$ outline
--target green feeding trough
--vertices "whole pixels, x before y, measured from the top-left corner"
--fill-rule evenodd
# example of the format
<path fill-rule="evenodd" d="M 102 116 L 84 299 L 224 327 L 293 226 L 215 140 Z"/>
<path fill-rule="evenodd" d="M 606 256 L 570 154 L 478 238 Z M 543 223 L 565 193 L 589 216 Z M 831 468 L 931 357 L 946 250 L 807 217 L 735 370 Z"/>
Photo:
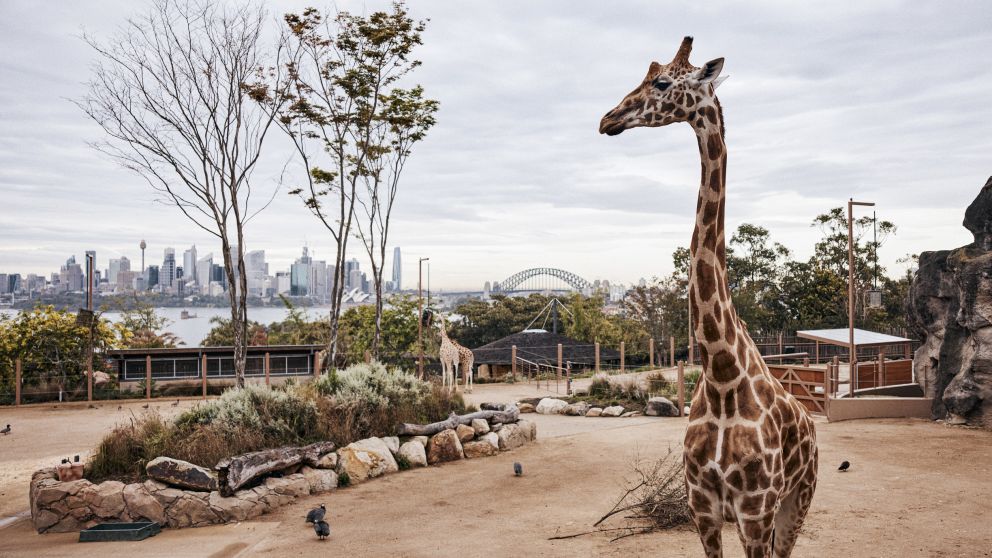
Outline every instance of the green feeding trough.
<path fill-rule="evenodd" d="M 137 541 L 143 540 L 159 533 L 161 529 L 158 522 L 140 521 L 127 523 L 105 523 L 80 531 L 79 542 Z"/>

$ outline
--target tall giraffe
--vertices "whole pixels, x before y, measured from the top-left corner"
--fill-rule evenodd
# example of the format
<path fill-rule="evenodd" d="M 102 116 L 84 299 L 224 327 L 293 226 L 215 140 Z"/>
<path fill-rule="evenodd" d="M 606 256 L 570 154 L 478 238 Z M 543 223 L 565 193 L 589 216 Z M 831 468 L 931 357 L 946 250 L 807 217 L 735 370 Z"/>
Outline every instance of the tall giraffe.
<path fill-rule="evenodd" d="M 446 342 L 453 346 L 457 351 L 458 357 L 454 367 L 454 371 L 452 377 L 452 386 L 457 386 L 457 375 L 459 370 L 463 371 L 464 389 L 467 393 L 471 393 L 474 387 L 473 377 L 474 353 L 469 349 L 461 345 L 447 336 L 445 322 L 445 318 L 440 315 L 439 324 L 442 340 L 442 345 Z"/>
<path fill-rule="evenodd" d="M 688 63 L 693 39 L 686 36 L 673 60 L 667 65 L 652 62 L 645 78 L 618 106 L 602 117 L 600 132 L 613 136 L 629 128 L 663 126 L 677 122 L 688 122 L 695 131 L 702 165 L 702 177 L 696 209 L 696 222 L 690 245 L 691 263 L 689 294 L 694 330 L 705 372 L 694 394 L 684 444 L 685 479 L 691 512 L 707 557 L 722 557 L 722 526 L 725 521 L 734 523 L 748 557 L 789 557 L 814 493 L 817 477 L 817 451 L 813 421 L 806 408 L 784 390 L 778 380 L 771 375 L 733 305 L 727 282 L 724 218 L 727 155 L 722 110 L 715 94 L 724 60 L 719 57 L 698 68 Z"/>
<path fill-rule="evenodd" d="M 439 357 L 442 367 L 442 386 L 447 388 L 450 384 L 452 391 L 456 388 L 455 381 L 460 360 L 458 345 L 451 340 L 446 333 L 445 320 L 444 316 L 439 316 L 438 323 L 441 339 L 439 351 Z"/>

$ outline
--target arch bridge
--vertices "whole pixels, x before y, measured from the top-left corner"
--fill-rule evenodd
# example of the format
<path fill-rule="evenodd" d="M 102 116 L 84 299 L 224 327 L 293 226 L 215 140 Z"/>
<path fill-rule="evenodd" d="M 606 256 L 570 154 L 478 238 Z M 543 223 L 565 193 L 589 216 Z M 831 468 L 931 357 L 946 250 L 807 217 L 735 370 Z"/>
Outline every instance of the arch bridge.
<path fill-rule="evenodd" d="M 536 289 L 520 289 L 521 285 L 535 278 L 549 278 L 565 284 L 577 291 L 584 291 L 592 288 L 592 284 L 588 281 L 576 274 L 563 269 L 544 267 L 526 269 L 514 274 L 493 285 L 492 292 L 503 293 L 512 292 L 520 290 L 559 290 L 550 285 L 551 280 L 542 285 L 538 285 Z"/>

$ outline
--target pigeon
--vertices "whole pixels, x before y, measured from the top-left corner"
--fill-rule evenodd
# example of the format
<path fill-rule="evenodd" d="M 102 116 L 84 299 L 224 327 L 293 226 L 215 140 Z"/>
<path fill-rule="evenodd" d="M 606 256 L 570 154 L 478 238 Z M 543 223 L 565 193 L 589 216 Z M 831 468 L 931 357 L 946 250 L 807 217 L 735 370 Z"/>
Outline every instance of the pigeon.
<path fill-rule="evenodd" d="M 142 406 L 143 409 L 147 409 L 149 408 L 149 404 L 147 403 Z"/>
<path fill-rule="evenodd" d="M 849 462 L 845 460 L 840 465 L 838 469 L 838 471 L 844 472 L 848 470 L 850 466 Z"/>
<path fill-rule="evenodd" d="M 319 521 L 314 522 L 314 528 L 315 532 L 320 540 L 323 540 L 330 535 L 330 529 L 328 523 L 322 520 L 317 520 Z"/>
<path fill-rule="evenodd" d="M 173 403 L 172 402 L 171 406 L 175 407 L 179 405 L 180 400 L 178 399 Z"/>
<path fill-rule="evenodd" d="M 315 508 L 309 511 L 306 517 L 306 523 L 315 523 L 323 520 L 326 512 L 326 508 L 324 504 L 322 504 L 317 508 Z"/>
<path fill-rule="evenodd" d="M 11 431 L 11 425 L 9 424 L 7 424 L 5 428 L 1 430 L 0 431 L 3 435 L 8 435 Z"/>
<path fill-rule="evenodd" d="M 522 476 L 523 471 L 522 470 L 522 465 L 518 462 L 514 462 L 513 467 L 514 472 L 515 476 Z"/>

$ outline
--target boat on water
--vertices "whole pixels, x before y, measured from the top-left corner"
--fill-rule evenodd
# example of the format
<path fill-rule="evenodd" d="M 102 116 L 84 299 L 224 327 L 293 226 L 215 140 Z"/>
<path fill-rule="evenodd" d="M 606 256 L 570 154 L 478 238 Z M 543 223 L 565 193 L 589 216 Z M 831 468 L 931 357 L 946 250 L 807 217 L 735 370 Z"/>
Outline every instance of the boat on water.
<path fill-rule="evenodd" d="M 187 310 L 185 309 L 181 311 L 180 318 L 184 320 L 189 319 L 197 318 L 197 314 L 192 314 Z"/>

